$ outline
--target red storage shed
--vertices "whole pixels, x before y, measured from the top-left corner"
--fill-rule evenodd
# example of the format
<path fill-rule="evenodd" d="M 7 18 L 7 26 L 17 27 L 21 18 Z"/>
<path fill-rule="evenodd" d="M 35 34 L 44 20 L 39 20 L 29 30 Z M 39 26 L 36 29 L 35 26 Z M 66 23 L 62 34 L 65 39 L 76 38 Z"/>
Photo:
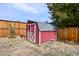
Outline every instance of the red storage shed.
<path fill-rule="evenodd" d="M 56 40 L 56 31 L 53 25 L 52 25 L 48 23 L 40 22 L 28 21 L 27 32 L 27 38 L 28 40 L 37 44 L 41 44 L 48 41 L 53 40 L 53 41 Z"/>

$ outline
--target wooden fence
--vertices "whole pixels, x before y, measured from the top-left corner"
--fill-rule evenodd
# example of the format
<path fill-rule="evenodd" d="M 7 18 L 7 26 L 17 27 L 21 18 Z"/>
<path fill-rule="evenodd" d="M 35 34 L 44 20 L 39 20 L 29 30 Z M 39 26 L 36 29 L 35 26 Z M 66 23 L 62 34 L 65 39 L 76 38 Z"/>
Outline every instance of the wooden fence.
<path fill-rule="evenodd" d="M 10 35 L 9 25 L 11 25 L 15 30 L 16 35 L 19 36 L 26 36 L 26 30 L 27 24 L 23 22 L 16 21 L 12 21 L 0 20 L 0 37 L 6 37 Z"/>
<path fill-rule="evenodd" d="M 68 41 L 72 42 L 79 43 L 79 28 L 75 27 L 71 27 L 67 28 L 59 29 L 57 31 L 57 35 L 58 39 L 62 40 L 63 41 Z"/>

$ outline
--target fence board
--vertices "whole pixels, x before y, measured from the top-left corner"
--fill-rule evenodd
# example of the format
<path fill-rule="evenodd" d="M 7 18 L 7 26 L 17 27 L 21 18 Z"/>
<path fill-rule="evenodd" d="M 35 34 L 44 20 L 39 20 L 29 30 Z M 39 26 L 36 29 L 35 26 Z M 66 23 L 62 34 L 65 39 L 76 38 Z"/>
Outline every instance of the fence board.
<path fill-rule="evenodd" d="M 10 35 L 10 30 L 9 29 L 10 23 L 11 25 L 15 30 L 16 35 L 19 36 L 21 35 L 24 36 L 26 35 L 26 30 L 27 24 L 22 22 L 10 21 L 0 20 L 0 37 L 6 37 Z"/>
<path fill-rule="evenodd" d="M 20 34 L 20 29 L 16 29 L 15 32 L 18 37 Z"/>
<path fill-rule="evenodd" d="M 22 36 L 26 36 L 26 29 L 20 29 L 20 35 Z"/>
<path fill-rule="evenodd" d="M 71 27 L 67 28 L 59 29 L 57 31 L 58 39 L 60 39 L 66 41 L 67 40 L 68 41 L 75 42 L 79 42 L 79 28 L 75 27 Z"/>
<path fill-rule="evenodd" d="M 15 23 L 15 28 L 18 29 L 20 29 L 20 23 L 18 22 Z"/>
<path fill-rule="evenodd" d="M 23 23 L 20 23 L 20 28 L 25 29 L 27 24 Z"/>

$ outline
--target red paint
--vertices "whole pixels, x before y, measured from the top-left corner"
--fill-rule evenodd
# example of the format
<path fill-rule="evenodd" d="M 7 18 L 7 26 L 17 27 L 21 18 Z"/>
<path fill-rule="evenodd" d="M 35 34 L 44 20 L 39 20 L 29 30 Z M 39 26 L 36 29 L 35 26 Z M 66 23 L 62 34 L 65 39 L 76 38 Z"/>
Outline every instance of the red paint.
<path fill-rule="evenodd" d="M 36 42 L 34 43 L 39 44 L 39 40 L 40 41 L 42 42 L 40 42 L 41 44 L 48 41 L 52 40 L 56 40 L 56 32 L 52 31 L 39 31 L 39 30 L 38 23 L 30 23 L 29 25 L 29 22 L 27 28 L 28 26 L 27 30 L 27 34 L 30 30 L 31 29 L 31 31 L 33 34 L 36 29 L 36 32 Z M 41 36 L 39 36 L 39 32 L 40 32 Z M 36 28 L 35 30 L 34 29 L 35 27 L 34 26 L 36 26 Z M 29 26 L 31 26 L 31 27 L 30 29 Z M 28 33 L 27 36 L 28 37 Z M 38 38 L 40 37 L 40 39 Z M 32 24 L 33 25 L 31 25 L 31 24 Z M 28 40 L 29 40 L 30 39 L 28 39 Z"/>
<path fill-rule="evenodd" d="M 55 32 L 51 31 L 42 31 L 41 34 L 41 43 L 47 42 L 47 41 L 51 40 L 55 40 L 56 39 L 56 35 Z"/>
<path fill-rule="evenodd" d="M 37 23 L 36 26 L 36 44 L 39 44 L 39 31 Z"/>

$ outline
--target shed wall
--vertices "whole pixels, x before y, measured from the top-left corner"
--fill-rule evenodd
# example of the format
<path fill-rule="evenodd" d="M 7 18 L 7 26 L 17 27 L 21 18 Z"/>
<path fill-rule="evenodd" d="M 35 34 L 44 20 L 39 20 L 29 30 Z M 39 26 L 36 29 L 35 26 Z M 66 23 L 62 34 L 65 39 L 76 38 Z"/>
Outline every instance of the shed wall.
<path fill-rule="evenodd" d="M 52 40 L 56 40 L 56 32 L 50 31 L 42 31 L 41 34 L 41 43 L 42 43 Z M 39 38 L 39 40 L 40 40 L 40 39 Z"/>
<path fill-rule="evenodd" d="M 39 44 L 39 29 L 37 23 L 36 26 L 36 44 Z"/>

